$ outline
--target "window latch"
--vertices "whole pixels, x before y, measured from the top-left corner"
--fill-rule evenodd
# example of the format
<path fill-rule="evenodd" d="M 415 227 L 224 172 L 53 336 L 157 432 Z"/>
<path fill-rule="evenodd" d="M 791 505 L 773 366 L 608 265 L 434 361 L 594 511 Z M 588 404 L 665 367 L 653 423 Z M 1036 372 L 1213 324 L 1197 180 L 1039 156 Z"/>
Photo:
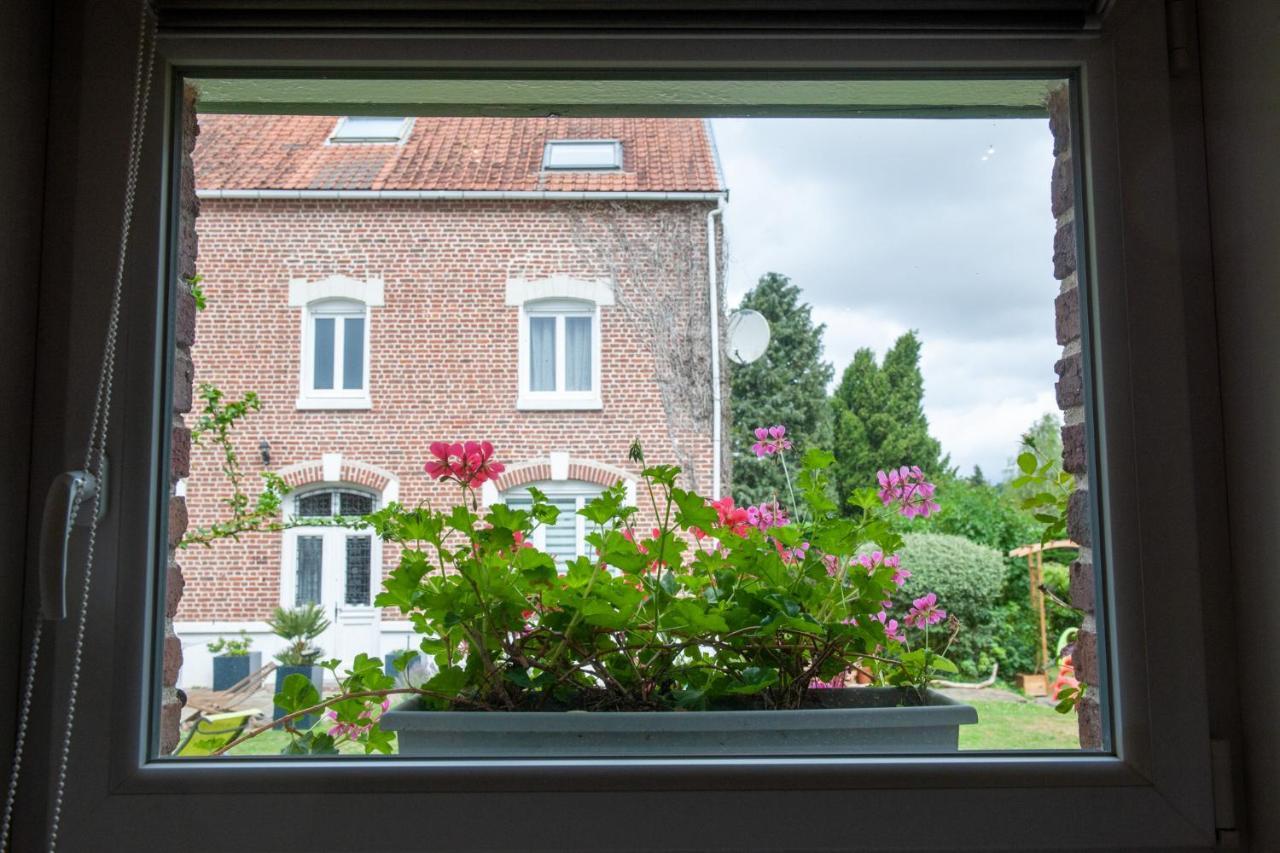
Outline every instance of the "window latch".
<path fill-rule="evenodd" d="M 70 538 L 74 527 L 88 525 L 91 515 L 84 504 L 93 500 L 100 486 L 99 479 L 82 470 L 61 473 L 53 482 L 46 497 L 42 520 L 39 563 L 40 593 L 40 614 L 42 618 L 55 621 L 65 619 L 67 614 L 66 592 Z M 97 508 L 100 519 L 105 510 L 105 500 L 98 500 Z"/>

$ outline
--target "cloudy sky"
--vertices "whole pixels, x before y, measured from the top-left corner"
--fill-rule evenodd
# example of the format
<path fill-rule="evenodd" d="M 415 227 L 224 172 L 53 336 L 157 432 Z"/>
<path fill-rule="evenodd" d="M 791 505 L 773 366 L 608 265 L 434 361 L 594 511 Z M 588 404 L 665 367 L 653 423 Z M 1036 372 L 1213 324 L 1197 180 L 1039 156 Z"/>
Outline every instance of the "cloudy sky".
<path fill-rule="evenodd" d="M 1052 144 L 1046 120 L 716 119 L 713 126 L 731 198 L 725 215 L 729 246 L 728 301 L 732 307 L 763 272 L 776 271 L 792 277 L 825 329 L 826 358 L 835 366 L 837 379 L 857 348 L 870 346 L 879 358 L 902 332 L 915 328 L 922 338 L 926 412 L 932 432 L 964 473 L 979 464 L 990 479 L 1000 478 L 1022 432 L 1044 412 L 1055 411 L 1053 364 L 1060 354 L 1054 338 L 1052 301 L 1057 292 L 1050 259 L 1054 227 L 1048 197 Z"/>

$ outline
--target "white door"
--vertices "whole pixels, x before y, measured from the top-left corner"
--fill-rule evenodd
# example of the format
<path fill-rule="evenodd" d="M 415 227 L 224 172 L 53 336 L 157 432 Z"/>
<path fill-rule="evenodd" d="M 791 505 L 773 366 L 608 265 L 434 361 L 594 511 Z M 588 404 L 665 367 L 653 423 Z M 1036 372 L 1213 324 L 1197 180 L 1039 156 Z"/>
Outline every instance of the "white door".
<path fill-rule="evenodd" d="M 324 652 L 322 658 L 337 658 L 348 664 L 362 651 L 376 657 L 380 654 L 380 615 L 373 603 L 380 568 L 380 543 L 370 531 L 334 524 L 295 527 L 287 533 L 282 590 L 284 607 L 320 603 L 332 625 L 317 641 Z M 325 518 L 354 518 L 372 512 L 376 499 L 366 493 L 342 489 L 326 489 L 295 496 L 293 518 L 315 522 Z"/>

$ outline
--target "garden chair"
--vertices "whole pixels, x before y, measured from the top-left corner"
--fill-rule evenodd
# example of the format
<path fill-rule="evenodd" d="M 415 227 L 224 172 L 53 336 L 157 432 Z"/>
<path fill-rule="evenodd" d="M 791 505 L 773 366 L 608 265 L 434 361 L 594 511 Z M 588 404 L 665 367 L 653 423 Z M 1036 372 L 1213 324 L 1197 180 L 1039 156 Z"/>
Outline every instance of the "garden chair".
<path fill-rule="evenodd" d="M 237 710 L 237 706 L 244 702 L 261 689 L 266 680 L 276 669 L 276 663 L 269 663 L 225 690 L 217 691 L 195 688 L 186 691 L 186 706 L 205 714 L 219 714 Z"/>
<path fill-rule="evenodd" d="M 192 719 L 189 730 L 173 754 L 182 757 L 193 757 L 210 756 L 219 749 L 231 743 L 245 731 L 250 721 L 262 713 L 257 709 L 245 709 L 236 711 L 207 715 L 200 714 Z"/>

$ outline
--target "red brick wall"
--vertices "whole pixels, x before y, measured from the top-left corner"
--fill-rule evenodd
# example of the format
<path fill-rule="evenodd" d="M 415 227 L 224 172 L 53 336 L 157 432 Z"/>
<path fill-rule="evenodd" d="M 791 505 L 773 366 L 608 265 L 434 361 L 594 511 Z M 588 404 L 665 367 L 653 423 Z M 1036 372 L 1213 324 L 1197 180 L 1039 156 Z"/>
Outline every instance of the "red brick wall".
<path fill-rule="evenodd" d="M 197 256 L 196 222 L 200 207 L 196 192 L 192 154 L 198 133 L 195 109 L 196 92 L 192 87 L 185 87 L 181 118 L 183 130 L 179 195 L 178 268 L 179 279 L 171 284 L 175 289 L 175 360 L 170 462 L 169 547 L 165 584 L 165 613 L 159 750 L 163 755 L 171 752 L 178 744 L 182 702 L 176 686 L 183 659 L 181 643 L 172 625 L 184 592 L 184 574 L 176 558 L 175 545 L 184 535 L 188 516 L 184 499 L 176 494 L 176 485 L 188 475 L 190 458 L 190 434 L 184 424 L 183 414 L 190 409 L 192 394 L 192 363 L 190 352 L 194 342 L 196 313 L 195 301 L 185 280 L 195 275 Z"/>
<path fill-rule="evenodd" d="M 690 383 L 710 386 L 705 222 L 710 203 L 579 203 L 535 201 L 203 200 L 199 218 L 199 268 L 209 306 L 199 316 L 199 342 L 192 348 L 196 383 L 213 382 L 234 398 L 255 390 L 264 404 L 239 430 L 236 447 L 253 482 L 261 470 L 258 442 L 269 442 L 272 471 L 339 452 L 345 460 L 383 468 L 399 477 L 402 503 L 450 501 L 456 494 L 428 482 L 421 470 L 431 440 L 492 440 L 502 461 L 510 465 L 564 450 L 575 465 L 587 460 L 638 470 L 626 457 L 632 440 L 641 439 L 649 462 L 676 462 L 673 442 L 694 462 L 687 481 L 709 494 L 711 483 L 710 408 L 675 394 L 677 412 L 664 408 L 655 375 L 661 365 L 646 321 L 688 317 L 688 343 L 702 368 Z M 518 308 L 504 303 L 508 278 L 606 278 L 615 277 L 616 305 L 602 307 L 602 411 L 516 411 Z M 336 274 L 384 280 L 385 306 L 370 309 L 370 411 L 299 411 L 295 407 L 299 386 L 301 311 L 288 304 L 289 279 L 316 281 Z M 182 553 L 186 585 L 176 617 L 181 620 L 263 619 L 278 602 L 281 547 L 277 534 L 253 534 Z M 186 500 L 191 524 L 203 526 L 225 516 L 218 502 L 229 494 L 213 449 L 197 447 L 192 453 Z M 659 239 L 687 246 L 688 266 L 656 259 L 638 248 Z M 395 555 L 385 548 L 384 563 L 393 564 Z"/>
<path fill-rule="evenodd" d="M 1091 545 L 1090 493 L 1088 489 L 1081 325 L 1081 304 L 1078 284 L 1074 216 L 1074 178 L 1072 162 L 1069 89 L 1065 86 L 1052 93 L 1049 100 L 1050 128 L 1054 138 L 1055 161 L 1051 177 L 1051 210 L 1057 224 L 1053 249 L 1054 276 L 1062 283 L 1055 305 L 1056 340 L 1063 346 L 1063 356 L 1054 367 L 1059 377 L 1056 387 L 1057 402 L 1065 417 L 1062 432 L 1064 470 L 1076 475 L 1076 490 L 1069 505 L 1068 534 L 1081 547 L 1077 561 L 1070 568 L 1071 603 L 1084 613 L 1073 656 L 1075 675 L 1089 687 L 1077 708 L 1080 743 L 1083 749 L 1101 749 L 1102 735 L 1095 613 L 1095 587 Z"/>

